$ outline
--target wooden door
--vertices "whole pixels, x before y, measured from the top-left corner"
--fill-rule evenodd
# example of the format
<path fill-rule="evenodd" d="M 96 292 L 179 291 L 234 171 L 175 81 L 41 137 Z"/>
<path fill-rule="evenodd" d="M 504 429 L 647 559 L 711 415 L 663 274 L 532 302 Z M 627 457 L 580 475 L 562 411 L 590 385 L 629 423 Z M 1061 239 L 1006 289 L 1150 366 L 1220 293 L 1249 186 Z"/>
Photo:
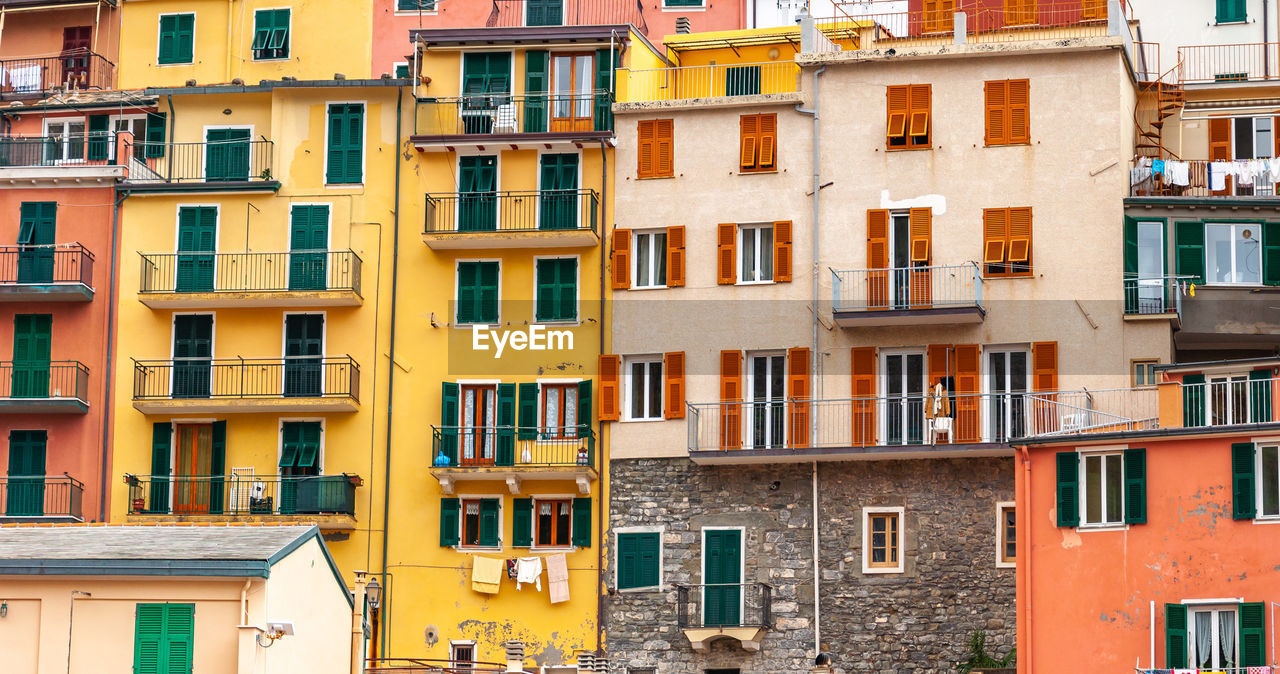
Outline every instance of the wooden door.
<path fill-rule="evenodd" d="M 595 76 L 594 53 L 583 54 L 553 54 L 553 75 L 552 116 L 550 130 L 556 132 L 592 131 L 593 127 L 593 88 Z"/>
<path fill-rule="evenodd" d="M 459 208 L 457 226 L 458 231 L 493 231 L 497 229 L 496 168 L 496 155 L 464 156 L 459 159 Z"/>
<path fill-rule="evenodd" d="M 55 252 L 53 246 L 55 242 L 56 202 L 23 202 L 20 209 L 20 228 L 18 240 L 19 247 L 17 278 L 18 283 L 53 283 Z"/>
<path fill-rule="evenodd" d="M 239 182 L 248 180 L 250 164 L 250 129 L 237 128 L 235 129 L 210 129 L 206 131 L 205 182 Z"/>
<path fill-rule="evenodd" d="M 323 374 L 322 370 L 324 323 L 324 314 L 291 314 L 285 318 L 285 354 L 284 395 L 296 397 L 317 397 L 322 395 Z"/>
<path fill-rule="evenodd" d="M 209 513 L 211 508 L 211 497 L 213 458 L 212 424 L 182 424 L 175 427 L 174 468 L 174 496 L 173 513 Z"/>
<path fill-rule="evenodd" d="M 61 52 L 63 74 L 58 82 L 67 84 L 71 88 L 85 88 L 88 84 L 89 61 L 92 47 L 92 26 L 73 26 L 63 28 L 63 44 Z"/>
<path fill-rule="evenodd" d="M 576 229 L 577 222 L 578 154 L 544 154 L 541 159 L 540 217 L 538 229 Z"/>
<path fill-rule="evenodd" d="M 49 396 L 52 314 L 19 314 L 14 316 L 14 335 L 11 392 L 13 398 L 45 398 Z"/>
<path fill-rule="evenodd" d="M 185 207 L 180 209 L 175 287 L 175 292 L 214 292 L 216 236 L 218 209 L 211 207 Z"/>
<path fill-rule="evenodd" d="M 741 576 L 741 532 L 737 530 L 709 530 L 704 532 L 705 549 L 704 554 L 704 625 L 709 627 L 728 626 L 737 626 L 741 624 L 741 599 L 742 595 Z"/>
<path fill-rule="evenodd" d="M 41 516 L 45 514 L 45 467 L 47 431 L 24 431 L 16 430 L 9 433 L 9 453 L 7 491 L 5 499 L 5 515 L 10 517 L 33 516 Z"/>
<path fill-rule="evenodd" d="M 288 283 L 289 290 L 325 290 L 327 286 L 327 257 L 329 222 L 329 207 L 325 205 L 299 205 L 293 207 L 291 214 L 289 278 Z"/>

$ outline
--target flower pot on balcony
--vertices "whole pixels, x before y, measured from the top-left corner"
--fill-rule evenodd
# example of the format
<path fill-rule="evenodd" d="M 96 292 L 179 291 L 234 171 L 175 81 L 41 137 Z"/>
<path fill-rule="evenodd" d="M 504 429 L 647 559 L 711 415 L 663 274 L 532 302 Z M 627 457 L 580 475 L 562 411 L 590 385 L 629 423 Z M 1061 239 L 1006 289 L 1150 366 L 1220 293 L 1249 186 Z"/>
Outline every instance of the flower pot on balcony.
<path fill-rule="evenodd" d="M 136 498 L 131 500 L 131 511 L 136 513 L 139 512 L 143 512 L 145 508 L 145 499 L 141 498 Z"/>

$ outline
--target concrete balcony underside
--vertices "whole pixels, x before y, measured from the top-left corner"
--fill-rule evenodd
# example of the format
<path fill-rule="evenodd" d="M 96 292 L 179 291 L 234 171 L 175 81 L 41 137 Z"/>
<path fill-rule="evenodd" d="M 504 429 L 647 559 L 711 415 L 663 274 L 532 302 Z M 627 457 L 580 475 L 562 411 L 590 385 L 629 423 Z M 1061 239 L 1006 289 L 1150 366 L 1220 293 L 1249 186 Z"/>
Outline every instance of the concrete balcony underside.
<path fill-rule="evenodd" d="M 435 250 L 476 249 L 555 248 L 568 247 L 592 247 L 599 244 L 599 236 L 595 231 L 587 229 L 573 230 L 458 232 L 424 232 L 422 237 L 427 246 Z"/>
<path fill-rule="evenodd" d="M 891 446 L 864 446 L 828 447 L 805 449 L 767 449 L 691 450 L 688 455 L 694 463 L 700 465 L 767 464 L 776 463 L 805 463 L 815 461 L 884 460 L 971 458 L 1013 456 L 1013 450 L 1009 444 L 992 442 L 975 443 L 895 445 Z"/>
<path fill-rule="evenodd" d="M 133 406 L 142 413 L 150 415 L 166 415 L 188 413 L 220 413 L 235 414 L 282 413 L 356 412 L 359 408 L 358 400 L 348 397 L 289 397 L 281 396 L 277 398 L 195 398 L 135 400 Z"/>
<path fill-rule="evenodd" d="M 124 167 L 116 165 L 88 164 L 69 164 L 42 166 L 8 167 L 0 168 L 0 188 L 26 188 L 36 186 L 80 187 L 109 187 L 125 175 Z"/>
<path fill-rule="evenodd" d="M 71 515 L 63 514 L 50 514 L 46 515 L 24 516 L 16 516 L 0 515 L 0 524 L 74 524 L 84 522 L 83 518 Z"/>
<path fill-rule="evenodd" d="M 591 494 L 591 484 L 598 479 L 598 474 L 594 467 L 587 465 L 582 466 L 467 466 L 433 467 L 430 472 L 439 481 L 443 494 L 454 494 L 456 483 L 465 482 L 504 482 L 511 494 L 520 494 L 523 490 L 523 481 L 575 481 L 579 493 L 584 496 Z"/>
<path fill-rule="evenodd" d="M 602 142 L 610 148 L 616 144 L 613 131 L 583 131 L 579 132 L 555 132 L 466 134 L 414 135 L 410 140 L 418 150 L 426 152 L 451 152 L 459 148 L 474 148 L 480 150 L 510 150 L 555 149 L 571 149 L 598 148 Z"/>
<path fill-rule="evenodd" d="M 300 514 L 284 515 L 245 515 L 241 514 L 225 515 L 202 514 L 198 515 L 146 514 L 131 514 L 126 516 L 126 523 L 137 524 L 216 524 L 239 523 L 262 524 L 314 524 L 324 531 L 352 531 L 356 529 L 356 520 L 354 516 L 345 514 L 304 515 Z"/>
<path fill-rule="evenodd" d="M 984 322 L 986 310 L 979 306 L 939 306 L 902 309 L 839 311 L 833 311 L 834 322 L 841 327 L 877 327 L 900 326 L 945 325 L 965 325 L 980 324 Z"/>
<path fill-rule="evenodd" d="M 363 304 L 363 298 L 352 289 L 342 290 L 293 291 L 234 291 L 179 293 L 169 292 L 140 292 L 137 297 L 143 305 L 153 309 L 187 309 L 210 308 L 354 306 Z"/>
<path fill-rule="evenodd" d="M 683 628 L 682 631 L 695 651 L 702 653 L 710 652 L 712 642 L 723 639 L 730 639 L 738 641 L 745 652 L 758 652 L 768 629 L 764 627 L 743 626 L 741 627 L 711 627 Z"/>
<path fill-rule="evenodd" d="M 31 283 L 11 284 L 0 284 L 0 302 L 89 302 L 93 300 L 94 294 L 94 289 L 82 283 Z"/>
<path fill-rule="evenodd" d="M 59 397 L 47 398 L 14 398 L 0 398 L 0 415 L 9 414 L 86 414 L 90 405 L 87 401 L 76 398 Z"/>
<path fill-rule="evenodd" d="M 803 105 L 808 103 L 808 95 L 803 92 L 784 92 L 778 93 L 725 96 L 716 96 L 667 100 L 618 102 L 613 104 L 613 111 L 617 114 L 655 112 L 715 108 L 754 107 L 774 105 Z"/>

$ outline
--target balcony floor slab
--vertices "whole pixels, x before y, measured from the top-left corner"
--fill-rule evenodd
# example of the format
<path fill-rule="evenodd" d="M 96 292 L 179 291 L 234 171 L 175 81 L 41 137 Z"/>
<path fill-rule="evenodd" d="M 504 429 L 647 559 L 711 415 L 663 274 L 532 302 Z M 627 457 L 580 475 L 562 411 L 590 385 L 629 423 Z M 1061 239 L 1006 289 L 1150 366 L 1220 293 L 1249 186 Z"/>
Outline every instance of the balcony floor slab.
<path fill-rule="evenodd" d="M 94 289 L 82 283 L 45 283 L 15 284 L 0 284 L 0 302 L 89 302 L 93 300 L 94 294 Z"/>
<path fill-rule="evenodd" d="M 187 309 L 210 308 L 347 306 L 360 306 L 364 301 L 355 290 L 326 290 L 322 291 L 292 291 L 270 292 L 237 291 L 201 293 L 151 292 L 140 292 L 137 297 L 143 305 L 153 309 Z"/>
<path fill-rule="evenodd" d="M 686 628 L 682 630 L 694 650 L 701 653 L 709 652 L 711 642 L 721 639 L 730 639 L 737 640 L 746 652 L 755 652 L 759 651 L 763 638 L 768 631 L 766 627 L 745 626 L 743 627 L 730 627 Z"/>
<path fill-rule="evenodd" d="M 0 398 L 0 414 L 86 414 L 90 405 L 86 401 L 74 398 Z"/>
<path fill-rule="evenodd" d="M 591 483 L 598 479 L 598 473 L 593 466 L 477 466 L 473 467 L 455 466 L 453 467 L 433 467 L 430 472 L 440 483 L 442 491 L 446 494 L 453 494 L 457 483 L 462 482 L 505 482 L 511 494 L 520 494 L 523 490 L 522 485 L 523 481 L 572 481 L 576 483 L 580 494 L 589 496 L 591 489 Z"/>
<path fill-rule="evenodd" d="M 733 449 L 727 450 L 711 449 L 689 451 L 689 457 L 694 463 L 700 465 L 767 464 L 776 463 L 804 463 L 816 461 L 887 460 L 999 457 L 1012 456 L 1014 451 L 1010 445 L 1002 443 L 985 442 L 923 445 L 869 446 L 826 447 L 803 449 Z"/>
<path fill-rule="evenodd" d="M 833 310 L 834 323 L 842 327 L 869 327 L 982 324 L 985 319 L 986 310 L 978 306 L 948 306 L 923 308 L 845 311 Z"/>
<path fill-rule="evenodd" d="M 299 514 L 284 515 L 203 515 L 131 514 L 126 516 L 126 523 L 137 524 L 271 524 L 279 525 L 292 524 L 314 524 L 324 531 L 352 531 L 356 529 L 356 520 L 354 516 L 345 514 Z"/>
<path fill-rule="evenodd" d="M 599 244 L 599 236 L 594 230 L 528 230 L 524 231 L 463 232 L 425 232 L 422 237 L 427 246 L 436 250 L 475 249 L 552 248 L 571 247 L 592 247 Z"/>
<path fill-rule="evenodd" d="M 318 398 L 286 397 L 282 396 L 277 398 L 248 399 L 228 398 L 206 398 L 135 400 L 133 404 L 136 410 L 149 415 L 165 415 L 189 413 L 226 413 L 230 414 L 285 413 L 358 412 L 359 402 L 349 397 Z"/>

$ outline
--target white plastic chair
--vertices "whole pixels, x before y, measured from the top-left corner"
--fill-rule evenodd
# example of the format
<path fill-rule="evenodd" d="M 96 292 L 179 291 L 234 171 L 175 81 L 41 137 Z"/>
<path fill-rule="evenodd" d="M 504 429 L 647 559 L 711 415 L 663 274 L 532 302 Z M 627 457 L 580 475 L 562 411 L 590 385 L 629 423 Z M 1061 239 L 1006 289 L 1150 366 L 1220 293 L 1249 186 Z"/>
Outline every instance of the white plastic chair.
<path fill-rule="evenodd" d="M 518 116 L 515 102 L 497 106 L 493 114 L 493 131 L 496 133 L 501 132 L 518 133 Z"/>

